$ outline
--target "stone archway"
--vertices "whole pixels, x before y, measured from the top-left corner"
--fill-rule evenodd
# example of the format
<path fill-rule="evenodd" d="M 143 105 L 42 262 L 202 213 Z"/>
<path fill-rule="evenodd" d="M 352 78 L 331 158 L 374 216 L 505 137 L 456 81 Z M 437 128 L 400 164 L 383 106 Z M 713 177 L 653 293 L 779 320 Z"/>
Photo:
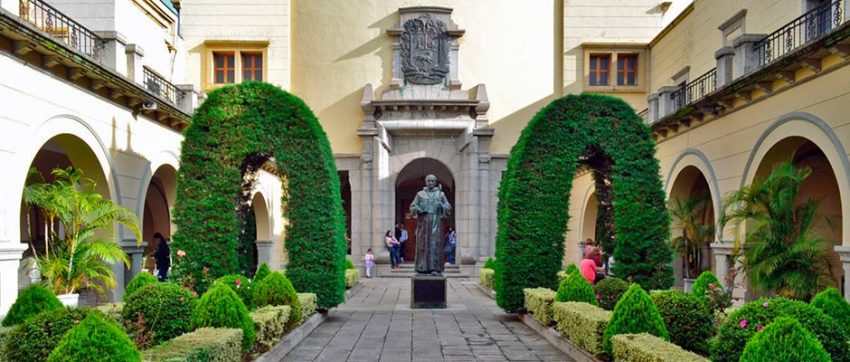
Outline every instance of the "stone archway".
<path fill-rule="evenodd" d="M 668 201 L 686 204 L 693 198 L 700 198 L 704 201 L 694 205 L 700 209 L 697 213 L 696 219 L 703 225 L 712 226 L 717 224 L 719 215 L 714 208 L 715 203 L 709 185 L 707 178 L 697 166 L 689 165 L 681 169 L 670 183 L 670 190 L 668 194 Z M 710 245 L 706 244 L 696 253 L 689 255 L 676 254 L 673 262 L 674 274 L 676 280 L 675 285 L 689 290 L 689 285 L 685 284 L 684 279 L 689 278 L 693 281 L 703 270 L 711 270 L 712 259 Z M 676 227 L 676 220 L 673 221 L 674 226 L 671 230 L 671 238 L 682 236 L 682 230 Z M 687 273 L 685 269 L 688 262 L 697 269 Z M 684 258 L 688 258 L 687 263 Z M 708 239 L 707 243 L 712 242 Z"/>
<path fill-rule="evenodd" d="M 407 164 L 400 172 L 396 180 L 395 195 L 395 224 L 402 223 L 408 231 L 409 239 L 403 257 L 405 262 L 414 261 L 416 240 L 415 239 L 416 217 L 409 214 L 409 206 L 418 191 L 424 187 L 426 175 L 432 174 L 436 176 L 449 202 L 455 209 L 452 213 L 444 222 L 443 228 L 444 232 L 449 226 L 456 227 L 455 216 L 458 212 L 455 201 L 455 180 L 449 168 L 439 161 L 431 158 L 419 158 Z"/>
<path fill-rule="evenodd" d="M 144 259 L 143 268 L 153 273 L 155 264 L 153 254 L 157 247 L 153 237 L 156 232 L 162 234 L 167 240 L 171 240 L 172 229 L 171 224 L 171 210 L 174 205 L 176 189 L 176 170 L 173 166 L 165 164 L 161 166 L 156 170 L 151 178 L 145 195 L 142 218 L 142 230 L 143 240 L 147 242 L 144 255 L 149 255 Z M 130 274 L 134 274 L 138 271 L 135 258 L 133 262 L 133 273 L 128 274 L 124 279 L 128 282 L 132 278 Z"/>
<path fill-rule="evenodd" d="M 512 150 L 507 169 L 499 189 L 498 224 L 495 279 L 498 305 L 509 312 L 523 309 L 523 288 L 540 286 L 555 289 L 564 251 L 563 240 L 569 215 L 569 193 L 573 186 L 573 179 L 578 167 L 586 167 L 591 171 L 595 184 L 595 191 L 600 204 L 600 224 L 607 230 L 600 244 L 615 257 L 614 274 L 625 279 L 631 279 L 646 289 L 667 289 L 673 282 L 672 270 L 669 265 L 673 254 L 666 243 L 669 235 L 669 219 L 652 137 L 649 128 L 630 106 L 620 99 L 606 96 L 585 94 L 567 96 L 554 101 L 539 112 L 528 124 Z"/>

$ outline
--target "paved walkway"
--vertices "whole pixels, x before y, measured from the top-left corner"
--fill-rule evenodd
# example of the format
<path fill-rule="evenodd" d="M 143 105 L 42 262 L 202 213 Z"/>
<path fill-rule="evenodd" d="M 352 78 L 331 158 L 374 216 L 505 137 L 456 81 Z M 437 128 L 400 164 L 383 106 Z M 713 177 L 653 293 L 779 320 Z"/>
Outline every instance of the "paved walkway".
<path fill-rule="evenodd" d="M 449 279 L 448 302 L 450 308 L 439 310 L 410 310 L 410 280 L 403 278 L 363 279 L 361 289 L 344 304 L 330 311 L 327 320 L 315 330 L 285 357 L 284 361 L 452 361 L 572 361 L 525 325 L 515 316 L 503 312 L 477 288 L 477 280 Z"/>

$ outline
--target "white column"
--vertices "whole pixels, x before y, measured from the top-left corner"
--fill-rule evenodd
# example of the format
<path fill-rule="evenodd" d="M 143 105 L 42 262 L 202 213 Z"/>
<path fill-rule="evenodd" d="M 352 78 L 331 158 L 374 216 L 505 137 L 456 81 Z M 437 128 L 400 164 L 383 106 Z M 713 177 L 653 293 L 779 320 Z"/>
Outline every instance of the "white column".
<path fill-rule="evenodd" d="M 101 63 L 114 71 L 126 76 L 128 68 L 127 70 L 126 37 L 119 32 L 113 31 L 104 31 L 95 33 L 105 40 L 105 47 L 102 52 Z"/>
<path fill-rule="evenodd" d="M 138 44 L 127 44 L 125 47 L 125 51 L 127 63 L 127 77 L 134 82 L 138 84 L 143 84 L 144 79 L 143 74 L 143 66 L 142 59 L 144 56 L 144 51 Z"/>
<path fill-rule="evenodd" d="M 257 240 L 255 241 L 257 248 L 257 256 L 258 268 L 262 263 L 266 263 L 270 268 L 273 268 L 273 263 L 272 265 L 273 257 L 272 259 L 273 251 L 273 240 Z"/>
<path fill-rule="evenodd" d="M 733 79 L 734 60 L 735 54 L 735 49 L 731 47 L 723 47 L 715 52 L 716 66 L 716 89 L 719 89 L 726 85 L 731 83 Z"/>
<path fill-rule="evenodd" d="M 17 297 L 18 293 L 18 270 L 22 254 L 27 246 L 24 244 L 12 242 L 6 242 L 0 243 L 0 316 L 5 316 Z"/>
<path fill-rule="evenodd" d="M 842 266 L 844 277 L 843 293 L 846 301 L 850 302 L 850 246 L 841 245 L 839 246 L 835 246 L 835 251 L 839 256 Z"/>
<path fill-rule="evenodd" d="M 758 55 L 755 50 L 754 45 L 768 37 L 764 34 L 742 34 L 733 41 L 734 53 L 733 79 L 737 79 L 755 70 L 758 66 Z"/>

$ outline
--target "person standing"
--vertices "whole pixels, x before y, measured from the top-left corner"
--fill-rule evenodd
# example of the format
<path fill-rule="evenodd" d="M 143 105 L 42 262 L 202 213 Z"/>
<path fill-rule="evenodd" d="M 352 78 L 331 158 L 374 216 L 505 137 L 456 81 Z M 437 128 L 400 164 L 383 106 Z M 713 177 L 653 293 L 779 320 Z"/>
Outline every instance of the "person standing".
<path fill-rule="evenodd" d="M 166 281 L 171 262 L 170 257 L 170 248 L 167 241 L 160 232 L 156 232 L 153 237 L 155 242 L 157 242 L 156 250 L 154 254 L 157 270 L 158 270 L 157 277 L 160 282 L 164 282 Z"/>
<path fill-rule="evenodd" d="M 400 229 L 400 237 L 398 238 L 400 244 L 399 249 L 399 253 L 401 262 L 404 262 L 404 258 L 406 247 L 407 242 L 409 238 L 408 230 L 405 227 L 403 223 L 399 223 L 398 225 Z"/>
<path fill-rule="evenodd" d="M 400 259 L 398 254 L 399 250 L 399 244 L 398 240 L 394 236 L 392 230 L 387 230 L 385 237 L 385 241 L 390 251 L 391 268 L 398 268 Z"/>
<path fill-rule="evenodd" d="M 449 227 L 448 232 L 445 239 L 445 247 L 444 247 L 446 262 L 448 264 L 455 264 L 456 244 L 456 233 L 453 227 Z"/>
<path fill-rule="evenodd" d="M 366 270 L 366 276 L 367 278 L 371 278 L 371 272 L 374 265 L 374 255 L 371 248 L 369 248 L 366 253 L 364 257 Z"/>

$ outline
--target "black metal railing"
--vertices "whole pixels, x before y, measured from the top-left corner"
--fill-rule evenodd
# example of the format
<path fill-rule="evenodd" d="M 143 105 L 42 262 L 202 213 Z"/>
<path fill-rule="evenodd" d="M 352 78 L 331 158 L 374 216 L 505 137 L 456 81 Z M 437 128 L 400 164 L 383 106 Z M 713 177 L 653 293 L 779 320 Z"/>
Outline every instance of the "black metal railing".
<path fill-rule="evenodd" d="M 176 106 L 179 92 L 176 86 L 169 82 L 159 75 L 144 67 L 144 72 L 143 83 L 145 88 Z"/>
<path fill-rule="evenodd" d="M 678 90 L 670 94 L 675 112 L 685 106 L 697 101 L 701 99 L 716 89 L 716 68 L 714 68 L 694 80 L 686 84 Z"/>
<path fill-rule="evenodd" d="M 98 62 L 101 60 L 102 50 L 104 49 L 105 41 L 89 30 L 43 1 L 39 0 L 20 0 L 19 5 L 19 14 L 21 18 L 66 44 Z"/>
<path fill-rule="evenodd" d="M 842 23 L 842 13 L 841 0 L 832 0 L 805 13 L 769 35 L 763 40 L 754 45 L 759 67 L 768 64 L 799 47 L 824 35 Z"/>

